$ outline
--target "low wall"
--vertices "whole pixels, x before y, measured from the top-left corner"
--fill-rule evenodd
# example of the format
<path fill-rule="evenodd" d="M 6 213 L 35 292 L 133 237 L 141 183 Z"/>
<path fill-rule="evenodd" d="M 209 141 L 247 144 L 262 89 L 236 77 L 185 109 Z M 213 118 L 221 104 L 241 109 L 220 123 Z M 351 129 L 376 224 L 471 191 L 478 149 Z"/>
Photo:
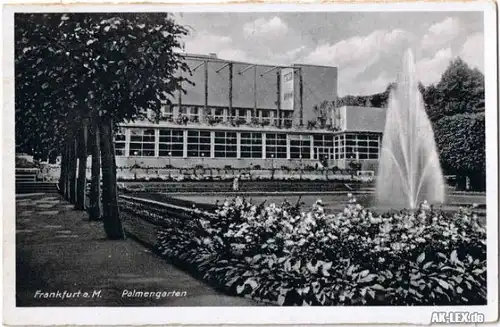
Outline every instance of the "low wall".
<path fill-rule="evenodd" d="M 311 166 L 315 167 L 319 161 L 314 159 L 287 159 L 277 158 L 273 159 L 245 158 L 203 158 L 186 158 L 150 157 L 116 157 L 117 166 L 130 167 L 136 165 L 147 167 L 161 168 L 170 165 L 177 167 L 193 168 L 199 165 L 214 168 L 223 168 L 228 165 L 234 168 L 241 169 L 246 169 L 258 165 L 266 169 L 277 168 L 284 166 L 291 168 L 298 168 L 307 166 Z M 330 167 L 336 166 L 340 168 L 345 168 L 345 160 L 329 160 L 328 165 Z"/>
<path fill-rule="evenodd" d="M 157 233 L 159 228 L 166 227 L 171 227 L 172 219 L 182 222 L 191 223 L 195 221 L 192 217 L 199 217 L 201 213 L 185 206 L 161 202 L 149 199 L 139 198 L 131 196 L 121 195 L 119 199 L 120 214 L 126 234 L 135 238 L 149 247 L 155 249 L 157 245 Z M 142 205 L 144 212 L 139 216 L 128 209 L 137 207 Z M 149 213 L 155 214 L 156 218 L 151 219 Z"/>
<path fill-rule="evenodd" d="M 355 182 L 350 182 L 346 183 L 338 181 L 303 181 L 281 180 L 269 180 L 263 181 L 255 180 L 239 181 L 239 187 L 237 191 L 242 192 L 321 192 L 344 191 L 356 191 L 363 187 L 369 187 L 370 184 Z M 172 193 L 225 193 L 234 191 L 232 181 L 183 181 L 181 182 L 132 182 L 120 183 L 120 187 L 126 192 Z"/>

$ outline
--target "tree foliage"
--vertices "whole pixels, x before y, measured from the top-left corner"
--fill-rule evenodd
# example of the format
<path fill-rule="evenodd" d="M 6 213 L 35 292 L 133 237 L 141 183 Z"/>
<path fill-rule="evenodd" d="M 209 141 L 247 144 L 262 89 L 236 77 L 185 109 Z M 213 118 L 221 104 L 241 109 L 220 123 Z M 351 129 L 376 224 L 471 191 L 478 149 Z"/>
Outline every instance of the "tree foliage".
<path fill-rule="evenodd" d="M 473 183 L 480 187 L 484 182 L 486 166 L 485 129 L 485 113 L 466 113 L 444 117 L 435 123 L 435 135 L 437 146 L 439 150 L 441 163 L 443 168 L 447 173 L 470 177 Z"/>
<path fill-rule="evenodd" d="M 18 138 L 23 145 L 32 143 L 36 146 L 41 146 L 48 135 L 51 143 L 66 122 L 74 119 L 75 111 L 86 117 L 91 110 L 98 110 L 99 116 L 106 116 L 118 122 L 146 117 L 147 110 L 159 113 L 162 103 L 169 103 L 173 92 L 180 87 L 182 81 L 187 80 L 188 69 L 177 49 L 181 48 L 180 38 L 187 34 L 187 30 L 173 21 L 168 14 L 149 13 L 145 14 L 120 13 L 104 14 L 74 13 L 70 14 L 16 14 L 16 115 L 19 133 Z M 30 140 L 36 135 L 43 140 Z M 184 76 L 175 72 L 187 72 Z"/>
<path fill-rule="evenodd" d="M 458 58 L 451 62 L 439 81 L 436 85 L 431 85 L 425 89 L 423 94 L 426 105 L 427 113 L 432 121 L 436 121 L 445 116 L 451 116 L 457 114 L 469 113 L 473 112 L 484 111 L 484 76 L 478 69 L 471 69 L 462 59 Z"/>
<path fill-rule="evenodd" d="M 41 14 L 17 14 L 15 18 L 16 94 L 16 143 L 19 150 L 30 153 L 36 153 L 43 158 L 55 152 L 62 155 L 61 180 L 59 186 L 66 185 L 65 195 L 79 189 L 79 198 L 69 197 L 81 210 L 83 206 L 85 170 L 80 170 L 78 188 L 75 184 L 76 150 L 80 162 L 86 162 L 87 152 L 93 152 L 93 175 L 100 172 L 94 168 L 98 154 L 102 162 L 103 186 L 102 199 L 105 229 L 109 238 L 117 239 L 122 238 L 123 234 L 117 208 L 116 189 L 116 166 L 113 139 L 113 129 L 121 122 L 150 117 L 149 112 L 159 114 L 163 104 L 169 104 L 175 91 L 181 88 L 183 81 L 187 81 L 189 70 L 178 50 L 181 48 L 181 39 L 188 31 L 173 21 L 168 13 L 45 13 Z M 88 126 L 93 126 L 93 147 L 87 150 L 77 138 L 87 135 Z M 97 178 L 90 191 L 96 194 L 99 183 Z M 96 138 L 98 133 L 103 134 L 99 142 Z M 98 151 L 96 143 L 101 143 Z M 91 124 L 83 123 L 90 119 Z M 97 195 L 90 199 L 99 199 Z"/>
<path fill-rule="evenodd" d="M 370 95 L 362 96 L 358 96 L 348 95 L 340 98 L 338 102 L 338 106 L 359 106 L 378 107 L 382 108 L 387 107 L 389 97 L 391 90 L 397 85 L 394 83 L 390 83 L 387 87 L 385 91 L 380 93 Z"/>

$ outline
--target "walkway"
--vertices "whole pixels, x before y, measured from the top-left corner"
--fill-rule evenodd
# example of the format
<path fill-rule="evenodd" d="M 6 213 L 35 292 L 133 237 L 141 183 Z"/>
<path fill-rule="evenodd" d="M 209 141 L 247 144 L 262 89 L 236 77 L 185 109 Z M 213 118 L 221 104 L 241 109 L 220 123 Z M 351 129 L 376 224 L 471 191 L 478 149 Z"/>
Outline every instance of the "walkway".
<path fill-rule="evenodd" d="M 38 194 L 16 196 L 16 254 L 16 296 L 17 306 L 245 306 L 258 304 L 247 299 L 224 295 L 186 273 L 167 263 L 138 243 L 130 239 L 123 241 L 106 241 L 101 222 L 88 222 L 86 213 L 74 211 L 72 206 L 57 195 Z M 138 292 L 144 292 L 141 298 L 137 296 Z"/>

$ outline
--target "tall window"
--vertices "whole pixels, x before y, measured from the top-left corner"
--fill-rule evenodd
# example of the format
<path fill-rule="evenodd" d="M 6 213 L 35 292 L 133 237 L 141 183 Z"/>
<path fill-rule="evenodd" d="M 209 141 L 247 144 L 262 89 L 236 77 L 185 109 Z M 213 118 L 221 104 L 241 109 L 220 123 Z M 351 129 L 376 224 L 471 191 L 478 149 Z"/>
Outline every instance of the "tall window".
<path fill-rule="evenodd" d="M 197 106 L 190 106 L 186 108 L 187 115 L 191 122 L 192 121 L 198 121 L 199 119 L 199 114 L 200 108 Z"/>
<path fill-rule="evenodd" d="M 358 143 L 359 159 L 378 159 L 379 153 L 379 139 L 378 135 L 358 135 Z"/>
<path fill-rule="evenodd" d="M 306 159 L 310 159 L 311 149 L 310 135 L 290 135 L 290 157 L 295 159 L 299 158 Z"/>
<path fill-rule="evenodd" d="M 123 129 L 119 129 L 115 135 L 115 155 L 118 156 L 124 156 L 126 155 L 125 150 L 125 146 L 126 142 L 125 137 L 125 132 Z"/>
<path fill-rule="evenodd" d="M 378 135 L 370 135 L 368 139 L 369 153 L 369 159 L 379 159 L 381 144 L 380 136 Z"/>
<path fill-rule="evenodd" d="M 288 128 L 292 127 L 293 119 L 293 111 L 284 111 L 283 114 L 283 122 L 284 126 Z"/>
<path fill-rule="evenodd" d="M 214 118 L 222 120 L 223 118 L 223 109 L 221 108 L 214 108 L 213 111 Z"/>
<path fill-rule="evenodd" d="M 262 133 L 241 133 L 241 148 L 240 152 L 242 158 L 262 158 Z"/>
<path fill-rule="evenodd" d="M 159 157 L 183 157 L 183 144 L 184 138 L 183 131 L 179 130 L 161 129 L 159 133 Z"/>
<path fill-rule="evenodd" d="M 231 111 L 230 115 L 232 119 L 246 119 L 246 109 L 242 108 L 238 108 L 238 109 L 233 108 Z"/>
<path fill-rule="evenodd" d="M 262 123 L 263 122 L 270 123 L 270 110 L 261 110 Z"/>
<path fill-rule="evenodd" d="M 188 157 L 210 157 L 210 132 L 206 131 L 188 131 L 188 138 L 187 142 L 188 152 Z"/>
<path fill-rule="evenodd" d="M 361 160 L 366 159 L 378 159 L 379 155 L 379 136 L 372 134 L 345 134 L 345 159 L 357 159 Z"/>
<path fill-rule="evenodd" d="M 286 134 L 266 133 L 266 158 L 286 158 Z"/>
<path fill-rule="evenodd" d="M 215 157 L 220 158 L 235 158 L 237 155 L 237 145 L 236 132 L 215 132 Z"/>
<path fill-rule="evenodd" d="M 161 119 L 169 120 L 173 119 L 173 106 L 169 105 L 163 105 L 161 109 Z"/>
<path fill-rule="evenodd" d="M 344 139 L 345 135 L 336 135 L 334 138 L 335 155 L 335 159 L 343 159 L 345 158 L 345 154 Z"/>
<path fill-rule="evenodd" d="M 314 150 L 315 158 L 319 160 L 328 158 L 329 159 L 335 159 L 334 152 L 334 134 L 319 134 L 314 136 Z"/>
<path fill-rule="evenodd" d="M 356 138 L 357 140 L 357 138 L 356 134 L 346 134 L 345 137 L 345 158 L 348 159 L 357 159 L 358 152 Z"/>
<path fill-rule="evenodd" d="M 130 129 L 130 143 L 129 156 L 155 156 L 155 129 L 140 129 Z"/>

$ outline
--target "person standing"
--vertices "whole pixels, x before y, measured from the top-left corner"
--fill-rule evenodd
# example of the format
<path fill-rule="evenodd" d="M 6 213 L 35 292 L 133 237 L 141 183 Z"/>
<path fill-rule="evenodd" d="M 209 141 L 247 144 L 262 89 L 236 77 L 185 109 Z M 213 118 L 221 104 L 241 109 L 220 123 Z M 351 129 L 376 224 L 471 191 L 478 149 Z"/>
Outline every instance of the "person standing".
<path fill-rule="evenodd" d="M 238 191 L 239 189 L 239 176 L 235 176 L 234 180 L 233 181 L 233 191 Z"/>

